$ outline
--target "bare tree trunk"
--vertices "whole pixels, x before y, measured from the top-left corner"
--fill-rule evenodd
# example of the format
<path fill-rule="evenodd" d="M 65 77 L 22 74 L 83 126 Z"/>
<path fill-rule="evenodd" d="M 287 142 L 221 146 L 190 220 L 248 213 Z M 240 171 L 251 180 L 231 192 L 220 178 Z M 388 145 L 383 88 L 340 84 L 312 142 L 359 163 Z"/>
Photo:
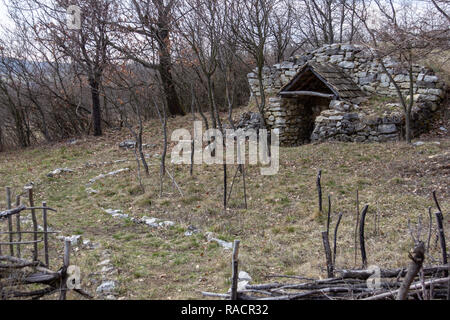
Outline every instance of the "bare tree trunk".
<path fill-rule="evenodd" d="M 91 77 L 89 81 L 90 83 L 91 90 L 92 104 L 92 121 L 94 133 L 94 136 L 101 136 L 102 134 L 101 121 L 101 110 L 100 101 L 99 86 L 99 82 L 95 77 Z"/>
<path fill-rule="evenodd" d="M 158 21 L 157 25 L 156 38 L 159 48 L 158 52 L 159 54 L 159 63 L 158 68 L 163 86 L 164 94 L 165 95 L 168 109 L 171 115 L 186 115 L 180 104 L 172 75 L 172 65 L 170 51 L 170 44 L 171 46 L 169 30 L 171 18 L 170 15 L 170 8 L 171 4 L 166 7 L 163 0 L 155 0 L 158 12 Z"/>

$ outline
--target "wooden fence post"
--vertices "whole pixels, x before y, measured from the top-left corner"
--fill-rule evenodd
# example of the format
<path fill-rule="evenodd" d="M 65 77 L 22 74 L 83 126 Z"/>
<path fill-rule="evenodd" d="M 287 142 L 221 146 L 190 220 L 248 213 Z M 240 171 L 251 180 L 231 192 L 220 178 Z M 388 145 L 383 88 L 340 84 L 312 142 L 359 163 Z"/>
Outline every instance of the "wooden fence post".
<path fill-rule="evenodd" d="M 10 255 L 13 256 L 14 256 L 14 245 L 12 244 L 14 240 L 13 237 L 13 231 L 12 216 L 8 216 L 8 227 L 10 247 Z M 7 208 L 8 210 L 12 209 L 11 194 L 11 189 L 10 187 L 6 187 L 6 196 Z"/>
<path fill-rule="evenodd" d="M 36 261 L 37 261 L 38 257 L 38 248 L 37 237 L 38 235 L 37 230 L 38 232 L 37 221 L 36 216 L 35 209 L 31 209 L 32 220 L 33 224 L 34 237 L 33 240 L 35 241 L 34 245 L 33 260 Z M 33 192 L 33 188 L 29 188 L 28 191 L 29 203 L 30 207 L 34 207 Z"/>
<path fill-rule="evenodd" d="M 48 227 L 47 222 L 47 208 L 46 210 L 47 205 L 46 202 L 42 202 L 43 212 L 43 229 L 44 235 L 43 233 L 44 241 L 44 251 L 45 263 L 48 269 L 49 265 L 49 259 L 48 240 L 48 235 L 47 231 Z"/>
<path fill-rule="evenodd" d="M 231 291 L 231 295 L 230 299 L 233 300 L 237 300 L 237 296 L 238 276 L 238 263 L 239 245 L 240 241 L 238 240 L 234 240 L 233 250 L 232 259 L 232 278 Z"/>
<path fill-rule="evenodd" d="M 22 237 L 20 219 L 21 217 L 20 212 L 16 214 L 16 227 L 18 234 L 18 243 L 16 248 L 17 250 L 17 257 L 20 258 L 21 258 L 21 253 L 20 242 L 22 241 Z M 19 207 L 20 205 L 21 199 L 20 195 L 17 195 L 16 198 L 16 207 Z"/>
<path fill-rule="evenodd" d="M 61 280 L 62 282 L 60 288 L 60 295 L 59 300 L 66 300 L 67 286 L 67 282 L 66 284 L 67 278 L 67 270 L 69 266 L 70 262 L 70 255 L 71 243 L 69 239 L 65 239 L 64 244 L 64 252 L 63 263 L 63 267 L 61 271 Z"/>

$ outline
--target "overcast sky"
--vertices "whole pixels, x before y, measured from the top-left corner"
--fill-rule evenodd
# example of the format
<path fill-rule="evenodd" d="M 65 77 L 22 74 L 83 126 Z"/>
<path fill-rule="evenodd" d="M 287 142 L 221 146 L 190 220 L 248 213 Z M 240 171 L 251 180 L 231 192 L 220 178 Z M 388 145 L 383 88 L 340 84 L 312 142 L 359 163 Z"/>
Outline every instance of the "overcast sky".
<path fill-rule="evenodd" d="M 0 25 L 3 26 L 10 26 L 12 25 L 12 21 L 9 19 L 6 5 L 4 0 L 0 0 Z"/>

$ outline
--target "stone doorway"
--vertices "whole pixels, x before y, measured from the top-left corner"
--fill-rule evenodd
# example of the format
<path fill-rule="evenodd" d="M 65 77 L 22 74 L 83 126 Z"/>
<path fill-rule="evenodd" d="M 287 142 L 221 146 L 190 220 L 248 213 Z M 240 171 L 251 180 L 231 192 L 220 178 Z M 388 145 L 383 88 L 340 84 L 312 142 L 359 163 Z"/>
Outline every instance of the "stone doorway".
<path fill-rule="evenodd" d="M 295 104 L 297 104 L 300 110 L 297 116 L 299 121 L 297 123 L 299 128 L 298 135 L 298 140 L 299 144 L 305 144 L 311 142 L 311 136 L 313 132 L 315 125 L 315 120 L 320 114 L 324 110 L 329 108 L 330 99 L 320 97 L 308 96 L 304 96 L 302 97 L 293 99 L 291 100 L 296 100 Z"/>

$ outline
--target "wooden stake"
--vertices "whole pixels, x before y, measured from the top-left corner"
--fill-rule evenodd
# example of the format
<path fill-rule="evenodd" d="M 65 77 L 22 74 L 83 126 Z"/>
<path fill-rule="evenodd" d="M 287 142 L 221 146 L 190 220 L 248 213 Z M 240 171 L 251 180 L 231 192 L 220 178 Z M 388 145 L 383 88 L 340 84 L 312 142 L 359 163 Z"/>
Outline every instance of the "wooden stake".
<path fill-rule="evenodd" d="M 38 257 L 38 248 L 37 237 L 37 233 L 34 233 L 34 237 L 33 240 L 37 242 L 34 243 L 33 257 L 33 261 L 37 261 Z M 32 220 L 33 226 L 33 231 L 37 232 L 38 230 L 37 225 L 37 221 L 35 211 L 34 209 L 31 209 Z M 28 191 L 29 203 L 30 207 L 34 207 L 33 193 L 33 189 L 29 187 Z"/>
<path fill-rule="evenodd" d="M 317 176 L 316 186 L 317 185 L 318 196 L 319 212 L 322 213 L 322 197 L 321 180 L 321 170 L 319 170 Z"/>
<path fill-rule="evenodd" d="M 368 208 L 368 205 L 366 205 L 363 209 L 361 214 L 361 218 L 359 228 L 360 245 L 361 253 L 363 268 L 365 269 L 367 266 L 367 259 L 365 247 L 364 229 L 365 223 L 365 219 Z"/>
<path fill-rule="evenodd" d="M 237 300 L 237 296 L 238 276 L 238 260 L 239 248 L 240 240 L 234 240 L 233 250 L 232 259 L 232 278 L 231 291 L 231 295 L 230 299 L 233 300 Z"/>
<path fill-rule="evenodd" d="M 335 265 L 336 261 L 337 243 L 337 239 L 338 229 L 342 218 L 343 212 L 340 212 L 338 218 L 335 228 L 334 235 L 334 241 L 333 258 L 333 265 Z"/>
<path fill-rule="evenodd" d="M 60 295 L 59 300 L 66 300 L 67 286 L 66 282 L 67 280 L 67 270 L 69 266 L 70 262 L 70 254 L 71 244 L 70 240 L 66 239 L 64 242 L 64 249 L 63 266 L 61 274 L 62 276 L 62 281 L 60 291 Z"/>
<path fill-rule="evenodd" d="M 10 246 L 9 244 L 10 250 L 10 255 L 13 256 L 14 256 L 14 246 L 12 243 L 14 242 L 13 235 L 11 232 L 13 231 L 12 216 L 8 216 L 7 221 L 8 219 L 8 231 L 10 232 L 9 237 L 9 242 L 11 242 Z M 11 198 L 11 191 L 10 187 L 6 187 L 6 198 L 7 208 L 8 210 L 12 209 Z"/>
<path fill-rule="evenodd" d="M 18 238 L 18 242 L 21 242 L 22 240 L 20 217 L 21 219 L 20 212 L 16 214 L 16 229 Z M 20 244 L 17 244 L 16 250 L 17 248 L 17 254 L 18 258 L 21 258 L 21 251 Z M 16 207 L 18 207 L 20 206 L 20 202 L 21 200 L 20 195 L 17 195 L 16 198 Z"/>
<path fill-rule="evenodd" d="M 48 242 L 48 235 L 47 231 L 48 227 L 47 220 L 47 211 L 46 206 L 47 208 L 46 202 L 42 202 L 43 212 L 43 225 L 44 249 L 44 254 L 45 262 L 47 269 L 49 266 L 49 261 Z"/>
<path fill-rule="evenodd" d="M 329 241 L 328 233 L 329 232 L 325 231 L 323 232 L 322 233 L 322 238 L 325 252 L 327 267 L 327 274 L 328 278 L 333 278 L 334 276 L 334 274 L 331 250 L 330 248 Z"/>
<path fill-rule="evenodd" d="M 447 263 L 446 243 L 446 242 L 443 225 L 443 216 L 441 211 L 435 213 L 437 220 L 438 229 L 439 233 L 439 238 L 441 247 L 442 257 L 443 264 L 446 265 Z M 448 271 L 445 271 L 443 276 L 447 277 L 448 275 Z"/>
<path fill-rule="evenodd" d="M 359 222 L 359 192 L 357 188 L 356 193 L 356 220 L 355 227 L 354 240 L 355 252 L 354 250 L 355 256 L 355 265 L 356 267 L 357 259 L 357 238 Z"/>

